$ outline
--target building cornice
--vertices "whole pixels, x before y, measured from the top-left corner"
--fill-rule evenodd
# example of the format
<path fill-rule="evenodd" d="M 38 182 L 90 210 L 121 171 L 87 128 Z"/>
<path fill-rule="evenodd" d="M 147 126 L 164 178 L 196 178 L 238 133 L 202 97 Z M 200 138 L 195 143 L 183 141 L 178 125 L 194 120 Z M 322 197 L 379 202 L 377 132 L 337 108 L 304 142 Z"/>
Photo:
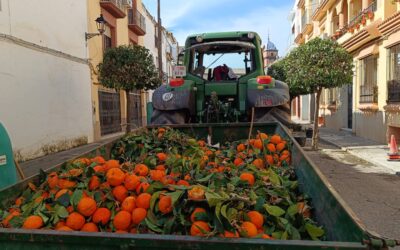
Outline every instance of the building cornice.
<path fill-rule="evenodd" d="M 381 34 L 378 29 L 378 27 L 381 23 L 381 20 L 377 20 L 366 27 L 362 30 L 352 36 L 341 44 L 347 51 L 351 52 L 357 49 L 368 42 L 381 36 Z"/>
<path fill-rule="evenodd" d="M 400 12 L 398 12 L 396 13 L 385 20 L 380 24 L 377 27 L 380 33 L 385 36 L 388 36 L 399 29 L 400 25 Z"/>

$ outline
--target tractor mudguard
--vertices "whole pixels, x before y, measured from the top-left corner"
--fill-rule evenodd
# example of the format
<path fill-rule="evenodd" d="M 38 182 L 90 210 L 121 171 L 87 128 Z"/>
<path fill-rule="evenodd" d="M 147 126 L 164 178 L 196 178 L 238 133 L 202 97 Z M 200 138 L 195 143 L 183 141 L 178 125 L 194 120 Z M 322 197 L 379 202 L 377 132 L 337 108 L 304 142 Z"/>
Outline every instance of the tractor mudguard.
<path fill-rule="evenodd" d="M 247 99 L 248 107 L 254 107 L 258 108 L 267 107 L 274 107 L 283 105 L 287 104 L 290 100 L 289 89 L 286 83 L 276 80 L 273 87 L 266 87 L 260 84 L 250 83 L 247 92 Z"/>
<path fill-rule="evenodd" d="M 153 108 L 162 111 L 184 110 L 188 110 L 191 115 L 195 115 L 195 94 L 193 88 L 189 87 L 190 88 L 172 88 L 166 85 L 162 85 L 154 91 L 152 100 L 153 104 Z"/>

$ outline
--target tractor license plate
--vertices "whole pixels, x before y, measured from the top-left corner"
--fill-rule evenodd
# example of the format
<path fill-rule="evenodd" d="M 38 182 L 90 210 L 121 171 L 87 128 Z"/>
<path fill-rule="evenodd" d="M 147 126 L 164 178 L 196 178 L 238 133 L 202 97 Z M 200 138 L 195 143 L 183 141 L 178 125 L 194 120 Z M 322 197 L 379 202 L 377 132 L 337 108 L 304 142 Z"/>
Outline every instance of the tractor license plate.
<path fill-rule="evenodd" d="M 257 101 L 256 103 L 256 107 L 268 107 L 273 105 L 273 103 L 272 99 L 268 96 L 260 96 Z"/>

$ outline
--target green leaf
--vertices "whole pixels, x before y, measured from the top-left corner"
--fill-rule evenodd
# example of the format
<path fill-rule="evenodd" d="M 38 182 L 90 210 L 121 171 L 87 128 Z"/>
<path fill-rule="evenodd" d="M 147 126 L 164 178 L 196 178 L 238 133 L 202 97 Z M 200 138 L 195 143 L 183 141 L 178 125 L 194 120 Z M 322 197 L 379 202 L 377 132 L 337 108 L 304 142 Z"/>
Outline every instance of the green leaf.
<path fill-rule="evenodd" d="M 292 226 L 291 229 L 291 239 L 294 240 L 301 240 L 301 236 L 299 232 L 296 228 Z"/>
<path fill-rule="evenodd" d="M 279 217 L 285 214 L 285 210 L 284 210 L 277 206 L 274 206 L 266 204 L 265 203 L 264 207 L 269 214 L 276 217 Z"/>
<path fill-rule="evenodd" d="M 286 231 L 282 234 L 281 239 L 282 240 L 287 240 L 288 238 L 288 232 Z"/>
<path fill-rule="evenodd" d="M 281 184 L 281 180 L 278 174 L 276 174 L 270 167 L 269 172 L 269 178 L 271 182 L 274 186 L 280 186 Z"/>
<path fill-rule="evenodd" d="M 151 211 L 154 211 L 155 204 L 157 200 L 159 197 L 159 196 L 162 192 L 163 191 L 160 191 L 153 193 L 150 201 L 150 207 Z"/>
<path fill-rule="evenodd" d="M 229 222 L 230 220 L 230 222 L 236 219 L 238 214 L 238 210 L 237 210 L 234 208 L 229 208 L 227 214 L 227 218 Z"/>
<path fill-rule="evenodd" d="M 161 233 L 164 231 L 161 229 L 150 221 L 150 220 L 146 218 L 145 220 L 144 220 L 149 229 L 157 233 Z"/>
<path fill-rule="evenodd" d="M 216 206 L 215 211 L 215 215 L 218 220 L 218 221 L 222 223 L 221 216 L 220 217 L 221 213 L 221 209 L 223 202 L 219 202 Z"/>
<path fill-rule="evenodd" d="M 55 208 L 55 212 L 58 217 L 62 218 L 66 218 L 70 215 L 69 214 L 66 208 L 62 206 L 58 205 L 56 205 Z"/>
<path fill-rule="evenodd" d="M 9 222 L 9 224 L 10 224 L 12 228 L 21 228 L 24 222 L 24 218 L 21 216 L 14 216 L 14 218 L 13 216 Z"/>
<path fill-rule="evenodd" d="M 203 178 L 196 180 L 196 181 L 200 183 L 204 182 L 208 182 L 214 175 L 214 173 L 211 174 Z"/>
<path fill-rule="evenodd" d="M 210 207 L 213 207 L 217 205 L 218 203 L 223 202 L 227 199 L 214 192 L 210 191 L 206 191 L 205 195 L 208 203 Z"/>
<path fill-rule="evenodd" d="M 153 182 L 148 188 L 146 191 L 146 193 L 152 194 L 157 191 L 163 189 L 165 187 L 163 183 L 159 182 Z"/>
<path fill-rule="evenodd" d="M 287 213 L 289 216 L 294 217 L 294 215 L 298 213 L 298 209 L 297 204 L 294 204 L 292 205 L 288 208 Z"/>
<path fill-rule="evenodd" d="M 305 227 L 306 229 L 306 230 L 313 240 L 317 240 L 317 239 L 325 234 L 325 231 L 320 227 L 318 227 L 310 223 L 306 223 Z"/>
<path fill-rule="evenodd" d="M 228 204 L 226 204 L 222 206 L 221 209 L 221 215 L 225 218 L 229 220 L 229 218 L 227 214 Z"/>
<path fill-rule="evenodd" d="M 42 219 L 44 224 L 45 224 L 49 221 L 49 217 L 48 217 L 42 213 L 40 212 L 39 211 L 38 216 L 40 216 Z"/>
<path fill-rule="evenodd" d="M 83 194 L 83 191 L 81 190 L 75 190 L 75 191 L 72 195 L 70 201 L 72 206 L 76 207 L 82 198 Z"/>
<path fill-rule="evenodd" d="M 176 203 L 180 198 L 184 192 L 185 191 L 179 190 L 171 193 L 167 193 L 165 194 L 171 197 L 171 202 L 174 206 Z"/>

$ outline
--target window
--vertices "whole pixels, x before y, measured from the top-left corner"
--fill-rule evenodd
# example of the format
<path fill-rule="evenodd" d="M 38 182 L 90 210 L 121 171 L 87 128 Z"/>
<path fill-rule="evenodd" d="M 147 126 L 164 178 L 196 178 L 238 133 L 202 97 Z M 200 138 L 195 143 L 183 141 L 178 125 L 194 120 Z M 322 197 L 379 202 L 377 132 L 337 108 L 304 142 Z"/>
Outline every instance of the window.
<path fill-rule="evenodd" d="M 378 97 L 377 74 L 377 56 L 373 55 L 374 56 L 369 56 L 365 58 L 360 61 L 361 78 L 360 91 L 360 103 L 377 103 L 378 101 Z"/>
<path fill-rule="evenodd" d="M 389 103 L 394 102 L 400 102 L 400 44 L 399 44 L 389 48 L 389 52 L 388 83 L 388 101 Z"/>
<path fill-rule="evenodd" d="M 111 26 L 106 25 L 104 34 L 103 35 L 103 49 L 104 51 L 109 48 L 112 48 L 113 46 L 113 28 L 109 27 Z"/>

